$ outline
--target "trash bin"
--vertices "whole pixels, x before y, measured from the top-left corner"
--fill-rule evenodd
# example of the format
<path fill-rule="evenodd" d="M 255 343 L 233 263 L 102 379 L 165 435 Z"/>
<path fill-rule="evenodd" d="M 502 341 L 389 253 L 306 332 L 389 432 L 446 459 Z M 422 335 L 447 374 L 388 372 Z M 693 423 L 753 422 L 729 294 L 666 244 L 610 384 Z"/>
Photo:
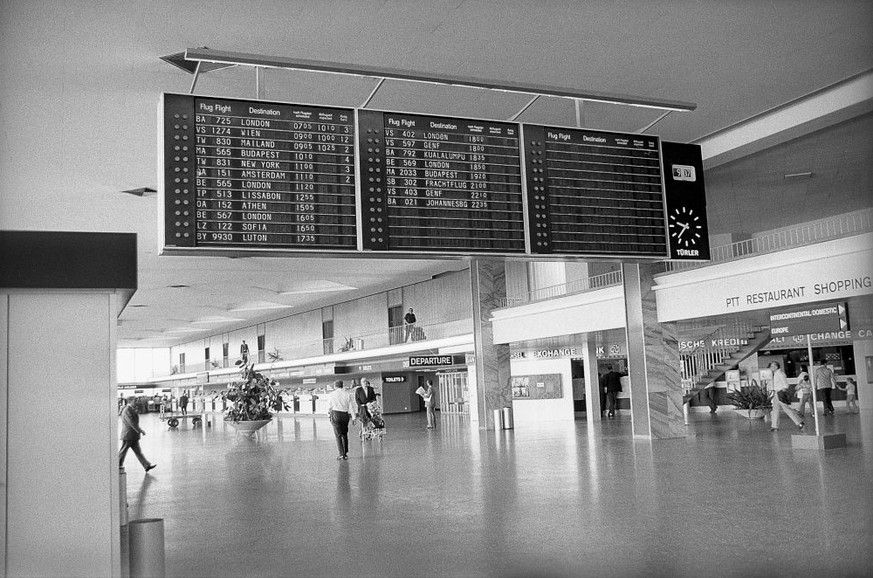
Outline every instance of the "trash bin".
<path fill-rule="evenodd" d="M 129 574 L 131 578 L 150 577 L 162 578 L 166 576 L 164 542 L 164 520 L 160 518 L 150 518 L 130 521 L 128 526 L 129 530 L 129 564 L 130 570 Z"/>
<path fill-rule="evenodd" d="M 502 409 L 495 409 L 493 413 L 494 413 L 494 430 L 500 430 L 504 429 L 504 415 Z"/>
<path fill-rule="evenodd" d="M 502 411 L 503 421 L 503 429 L 513 429 L 513 415 L 511 407 L 504 407 Z"/>

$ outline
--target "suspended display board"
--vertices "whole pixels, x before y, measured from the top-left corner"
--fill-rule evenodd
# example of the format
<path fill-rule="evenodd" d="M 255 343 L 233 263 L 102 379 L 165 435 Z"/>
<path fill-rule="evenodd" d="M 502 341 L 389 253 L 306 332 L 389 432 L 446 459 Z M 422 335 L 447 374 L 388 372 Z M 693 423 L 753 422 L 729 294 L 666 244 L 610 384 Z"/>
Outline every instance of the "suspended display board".
<path fill-rule="evenodd" d="M 525 152 L 528 190 L 533 199 L 529 217 L 533 253 L 549 254 L 643 257 L 665 256 L 667 251 L 660 152 L 658 137 L 524 125 Z"/>
<path fill-rule="evenodd" d="M 661 143 L 657 137 L 492 121 L 185 95 L 164 94 L 161 103 L 161 194 L 163 209 L 161 252 L 181 254 L 226 254 L 253 252 L 269 254 L 337 254 L 451 257 L 485 255 L 556 258 L 595 257 L 634 260 L 683 258 L 670 250 Z M 703 227 L 694 232 L 705 236 L 705 204 Z"/>
<path fill-rule="evenodd" d="M 517 253 L 525 253 L 525 235 L 518 125 L 486 121 L 453 119 L 361 110 L 359 114 L 359 137 L 362 144 L 361 166 L 362 182 L 363 249 L 379 251 Z"/>
<path fill-rule="evenodd" d="M 357 250 L 354 110 L 173 95 L 163 95 L 163 151 L 164 243 L 166 247 L 304 250 Z"/>

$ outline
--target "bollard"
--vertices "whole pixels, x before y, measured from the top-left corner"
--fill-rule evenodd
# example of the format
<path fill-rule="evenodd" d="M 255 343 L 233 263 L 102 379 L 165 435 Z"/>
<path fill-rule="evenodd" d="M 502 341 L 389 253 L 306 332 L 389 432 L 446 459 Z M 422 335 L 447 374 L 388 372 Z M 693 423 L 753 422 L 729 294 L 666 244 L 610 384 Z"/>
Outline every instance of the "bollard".
<path fill-rule="evenodd" d="M 504 420 L 502 408 L 493 410 L 494 416 L 494 430 L 500 430 L 504 429 Z"/>
<path fill-rule="evenodd" d="M 687 402 L 683 404 L 684 425 L 689 425 L 689 409 L 690 403 Z"/>
<path fill-rule="evenodd" d="M 129 520 L 128 513 L 127 490 L 126 471 L 122 465 L 119 469 L 119 481 L 120 513 L 120 525 L 123 526 L 127 525 Z"/>
<path fill-rule="evenodd" d="M 164 521 L 161 517 L 129 521 L 129 556 L 130 578 L 142 578 L 147 577 L 164 578 L 166 574 L 164 544 Z"/>
<path fill-rule="evenodd" d="M 511 407 L 504 407 L 502 411 L 503 417 L 503 429 L 513 429 L 514 424 L 513 421 L 513 413 Z"/>

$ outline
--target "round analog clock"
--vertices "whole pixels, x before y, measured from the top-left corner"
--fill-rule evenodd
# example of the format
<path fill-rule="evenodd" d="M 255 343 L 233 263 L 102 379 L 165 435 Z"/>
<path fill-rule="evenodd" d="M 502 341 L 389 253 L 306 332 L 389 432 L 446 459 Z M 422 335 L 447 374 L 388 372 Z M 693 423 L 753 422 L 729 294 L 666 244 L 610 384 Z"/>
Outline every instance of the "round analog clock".
<path fill-rule="evenodd" d="M 676 239 L 677 245 L 685 247 L 694 246 L 700 238 L 700 231 L 702 227 L 699 223 L 699 216 L 694 215 L 694 210 L 681 206 L 674 211 L 669 217 L 669 226 L 671 237 Z"/>

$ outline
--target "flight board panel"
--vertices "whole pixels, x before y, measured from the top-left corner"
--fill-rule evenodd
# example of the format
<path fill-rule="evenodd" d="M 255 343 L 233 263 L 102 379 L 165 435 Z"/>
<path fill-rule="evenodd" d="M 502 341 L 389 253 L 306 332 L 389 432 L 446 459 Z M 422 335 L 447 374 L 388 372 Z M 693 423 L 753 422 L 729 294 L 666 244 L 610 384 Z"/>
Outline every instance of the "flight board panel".
<path fill-rule="evenodd" d="M 629 257 L 667 257 L 663 181 L 658 137 L 586 130 L 523 125 L 532 253 Z"/>
<path fill-rule="evenodd" d="M 466 253 L 525 253 L 524 215 L 518 128 L 517 124 L 424 116 L 361 110 L 358 117 L 361 153 L 363 250 L 388 251 Z"/>
<path fill-rule="evenodd" d="M 179 247 L 277 248 L 291 250 L 357 250 L 354 110 L 240 100 L 164 95 L 164 151 L 165 245 Z"/>

